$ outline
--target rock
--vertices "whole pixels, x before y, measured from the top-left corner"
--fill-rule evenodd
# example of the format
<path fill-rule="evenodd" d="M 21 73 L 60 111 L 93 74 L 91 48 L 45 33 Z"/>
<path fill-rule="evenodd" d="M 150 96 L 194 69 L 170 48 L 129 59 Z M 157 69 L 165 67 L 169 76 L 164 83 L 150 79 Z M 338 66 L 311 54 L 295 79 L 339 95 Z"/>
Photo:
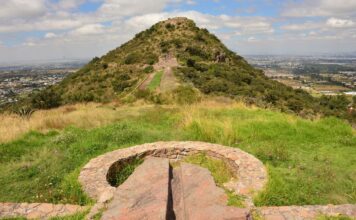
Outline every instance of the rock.
<path fill-rule="evenodd" d="M 193 220 L 197 219 L 212 220 L 220 219 L 241 220 L 247 219 L 249 215 L 248 211 L 244 209 L 226 206 L 227 202 L 227 197 L 223 189 L 216 186 L 213 178 L 208 170 L 195 165 L 184 163 L 182 163 L 181 166 L 173 170 L 172 190 L 173 200 L 173 207 L 175 214 L 177 220 Z"/>
<path fill-rule="evenodd" d="M 150 219 L 161 220 L 166 219 L 167 211 L 169 180 L 169 160 L 164 158 L 148 157 L 141 166 L 139 166 L 127 180 L 121 185 L 117 189 L 114 194 L 114 198 L 103 215 L 102 219 L 106 220 L 110 219 L 111 220 L 128 219 L 133 220 Z"/>

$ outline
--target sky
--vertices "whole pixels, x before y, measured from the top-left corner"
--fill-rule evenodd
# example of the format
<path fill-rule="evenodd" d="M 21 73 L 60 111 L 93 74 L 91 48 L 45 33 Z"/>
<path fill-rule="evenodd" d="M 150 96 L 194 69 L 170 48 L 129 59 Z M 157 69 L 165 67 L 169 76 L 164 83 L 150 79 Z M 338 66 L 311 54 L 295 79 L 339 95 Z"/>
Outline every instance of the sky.
<path fill-rule="evenodd" d="M 231 49 L 241 55 L 307 55 L 347 53 L 356 52 L 356 0 L 0 0 L 0 63 L 39 60 L 88 59 L 96 56 L 100 56 L 129 40 L 138 32 L 150 27 L 157 22 L 172 17 L 183 16 L 193 19 L 198 26 L 206 28 L 217 36 Z"/>

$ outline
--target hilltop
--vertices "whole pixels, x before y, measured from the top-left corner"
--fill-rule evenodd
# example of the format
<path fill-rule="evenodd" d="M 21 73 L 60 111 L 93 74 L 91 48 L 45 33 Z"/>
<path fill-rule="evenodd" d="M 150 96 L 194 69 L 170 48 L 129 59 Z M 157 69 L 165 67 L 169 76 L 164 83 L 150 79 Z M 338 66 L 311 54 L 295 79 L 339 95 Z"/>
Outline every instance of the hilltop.
<path fill-rule="evenodd" d="M 313 97 L 303 90 L 295 90 L 278 82 L 272 80 L 266 77 L 261 70 L 256 69 L 249 65 L 245 59 L 230 50 L 215 36 L 206 29 L 200 28 L 190 19 L 179 17 L 159 22 L 148 29 L 137 34 L 132 40 L 109 52 L 101 58 L 96 57 L 81 69 L 65 78 L 61 83 L 34 94 L 20 102 L 18 105 L 38 109 L 45 109 L 71 103 L 86 102 L 109 102 L 115 100 L 122 102 L 133 102 L 140 99 L 159 104 L 182 103 L 193 103 L 199 100 L 203 96 L 208 98 L 212 95 L 224 96 L 239 100 L 262 107 L 276 108 L 286 112 L 293 112 L 305 116 L 314 116 L 318 114 L 329 115 L 334 115 L 352 120 L 355 116 L 347 113 L 347 107 L 350 102 L 344 97 L 335 97 L 318 99 Z"/>

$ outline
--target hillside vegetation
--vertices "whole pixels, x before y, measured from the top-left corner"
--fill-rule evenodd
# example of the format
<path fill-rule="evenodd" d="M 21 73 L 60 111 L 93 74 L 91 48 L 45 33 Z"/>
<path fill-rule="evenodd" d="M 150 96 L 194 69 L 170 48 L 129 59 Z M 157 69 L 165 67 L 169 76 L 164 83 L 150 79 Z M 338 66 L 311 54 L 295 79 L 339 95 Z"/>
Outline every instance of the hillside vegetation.
<path fill-rule="evenodd" d="M 312 121 L 286 114 L 258 108 L 250 108 L 240 103 L 223 100 L 218 102 L 204 101 L 199 104 L 187 106 L 155 106 L 151 105 L 123 106 L 116 108 L 113 104 L 101 105 L 76 105 L 63 108 L 36 112 L 33 116 L 42 126 L 36 127 L 15 140 L 0 145 L 0 202 L 44 202 L 86 204 L 93 203 L 83 192 L 77 179 L 80 170 L 90 159 L 109 151 L 149 142 L 176 140 L 194 140 L 211 142 L 240 148 L 256 156 L 268 167 L 269 181 L 266 189 L 255 198 L 255 203 L 260 206 L 268 205 L 342 204 L 356 202 L 356 144 L 355 131 L 347 123 L 335 118 L 326 118 Z M 35 115 L 54 115 L 56 119 L 54 125 Z M 80 117 L 79 121 L 74 120 L 69 123 L 70 119 Z M 2 131 L 5 125 L 0 124 Z M 41 130 L 48 132 L 41 134 Z M 65 109 L 71 107 L 71 111 Z"/>
<path fill-rule="evenodd" d="M 356 112 L 347 113 L 347 108 L 350 102 L 345 96 L 315 98 L 302 90 L 295 90 L 278 82 L 269 79 L 259 70 L 255 69 L 246 62 L 242 57 L 237 55 L 224 46 L 218 38 L 206 29 L 198 28 L 193 21 L 185 18 L 175 18 L 157 23 L 150 28 L 137 34 L 132 40 L 109 52 L 101 58 L 95 58 L 76 73 L 70 75 L 59 84 L 33 94 L 19 102 L 13 109 L 29 108 L 34 109 L 46 109 L 56 107 L 65 104 L 81 102 L 109 102 L 113 100 L 118 100 L 122 102 L 133 102 L 140 99 L 159 104 L 171 104 L 182 100 L 181 95 L 189 88 L 207 96 L 214 95 L 222 95 L 262 107 L 275 108 L 287 112 L 293 112 L 306 117 L 314 117 L 319 114 L 326 115 L 331 115 L 347 119 L 353 123 L 356 118 Z M 143 91 L 138 87 L 148 76 L 156 71 L 154 67 L 160 60 L 171 55 L 178 59 L 178 67 L 174 71 L 182 86 L 174 90 L 163 94 L 152 87 L 158 88 L 162 74 L 157 74 L 149 88 Z M 194 94 L 192 102 L 198 99 L 199 94 Z"/>

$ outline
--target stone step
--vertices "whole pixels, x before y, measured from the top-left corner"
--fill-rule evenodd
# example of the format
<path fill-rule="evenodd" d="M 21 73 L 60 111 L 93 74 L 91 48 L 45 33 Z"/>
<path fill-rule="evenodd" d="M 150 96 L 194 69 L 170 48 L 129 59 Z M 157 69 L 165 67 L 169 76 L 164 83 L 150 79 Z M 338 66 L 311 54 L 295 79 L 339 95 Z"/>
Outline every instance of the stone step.
<path fill-rule="evenodd" d="M 169 182 L 170 178 L 169 173 L 169 160 L 164 158 L 148 157 L 143 163 L 143 164 L 136 168 L 132 175 L 121 185 L 115 191 L 113 200 L 109 205 L 107 210 L 103 213 L 102 220 L 138 220 L 149 219 L 162 220 L 167 218 L 167 207 L 169 195 Z"/>
<path fill-rule="evenodd" d="M 211 220 L 221 220 L 225 219 L 234 220 L 244 220 L 248 218 L 249 214 L 248 210 L 239 208 L 226 206 L 227 202 L 227 197 L 223 189 L 217 187 L 212 176 L 207 169 L 194 165 L 185 163 L 181 163 L 181 165 L 173 170 L 172 189 L 173 203 L 173 207 L 175 215 L 175 219 L 180 220 L 194 220 L 198 219 Z"/>

